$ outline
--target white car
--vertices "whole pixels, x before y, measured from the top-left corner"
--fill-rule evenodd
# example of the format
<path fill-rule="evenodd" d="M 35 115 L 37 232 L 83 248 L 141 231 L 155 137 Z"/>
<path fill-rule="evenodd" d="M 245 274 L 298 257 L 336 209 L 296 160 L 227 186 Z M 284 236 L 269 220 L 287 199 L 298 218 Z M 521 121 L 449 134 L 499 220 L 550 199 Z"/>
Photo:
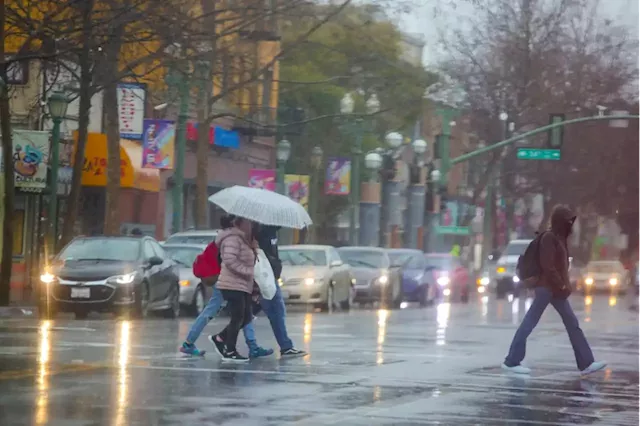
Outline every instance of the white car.
<path fill-rule="evenodd" d="M 604 261 L 592 261 L 588 263 L 583 272 L 583 278 L 581 282 L 581 286 L 584 293 L 597 292 L 610 292 L 620 294 L 625 294 L 627 289 L 624 284 L 624 280 L 626 276 L 626 272 L 623 265 L 618 260 L 606 260 Z"/>
<path fill-rule="evenodd" d="M 338 305 L 343 309 L 347 310 L 352 306 L 354 294 L 353 279 L 350 267 L 344 263 L 334 247 L 321 245 L 295 245 L 280 247 L 278 251 L 283 268 L 279 282 L 284 300 L 289 304 L 303 304 L 312 305 L 323 310 L 331 310 Z"/>
<path fill-rule="evenodd" d="M 496 282 L 496 293 L 498 297 L 503 297 L 507 293 L 517 293 L 521 290 L 519 280 L 516 274 L 517 263 L 520 256 L 523 255 L 526 249 L 532 240 L 530 239 L 524 239 L 520 240 L 514 240 L 510 241 L 496 263 L 494 278 Z"/>
<path fill-rule="evenodd" d="M 207 245 L 215 240 L 219 231 L 220 230 L 214 229 L 207 230 L 193 230 L 175 233 L 169 236 L 162 244 L 202 244 Z"/>

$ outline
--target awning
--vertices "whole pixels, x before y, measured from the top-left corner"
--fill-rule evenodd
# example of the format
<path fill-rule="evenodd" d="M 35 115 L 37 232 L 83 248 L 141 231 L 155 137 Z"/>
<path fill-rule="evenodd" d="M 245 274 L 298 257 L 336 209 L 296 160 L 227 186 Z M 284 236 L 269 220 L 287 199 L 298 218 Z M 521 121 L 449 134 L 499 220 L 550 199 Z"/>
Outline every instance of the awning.
<path fill-rule="evenodd" d="M 120 166 L 121 187 L 138 189 L 153 192 L 160 192 L 160 177 L 159 170 L 142 168 L 142 146 L 137 142 L 125 139 L 120 139 L 120 146 L 121 168 Z M 107 146 L 107 139 L 105 134 L 97 133 L 89 133 L 86 146 L 82 177 L 82 186 L 106 187 Z M 77 140 L 77 132 L 74 132 L 74 140 Z"/>

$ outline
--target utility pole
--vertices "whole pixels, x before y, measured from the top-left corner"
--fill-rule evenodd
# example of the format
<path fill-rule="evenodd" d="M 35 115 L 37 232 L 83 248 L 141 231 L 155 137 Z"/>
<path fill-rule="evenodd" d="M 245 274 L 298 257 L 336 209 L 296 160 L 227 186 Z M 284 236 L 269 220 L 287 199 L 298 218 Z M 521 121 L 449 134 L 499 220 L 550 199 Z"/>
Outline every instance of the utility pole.
<path fill-rule="evenodd" d="M 184 169 L 186 145 L 186 128 L 189 110 L 189 99 L 190 89 L 188 77 L 185 75 L 179 75 L 174 81 L 177 87 L 180 101 L 177 124 L 176 125 L 176 158 L 174 176 L 174 185 L 172 193 L 173 214 L 172 217 L 172 232 L 178 232 L 182 229 L 183 219 L 183 213 Z"/>

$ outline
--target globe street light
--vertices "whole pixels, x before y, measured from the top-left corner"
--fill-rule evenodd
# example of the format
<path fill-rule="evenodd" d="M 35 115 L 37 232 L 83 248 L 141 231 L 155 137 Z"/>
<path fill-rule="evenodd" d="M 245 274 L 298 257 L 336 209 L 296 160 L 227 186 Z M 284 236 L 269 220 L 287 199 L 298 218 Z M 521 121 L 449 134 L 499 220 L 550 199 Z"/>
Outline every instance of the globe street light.
<path fill-rule="evenodd" d="M 370 179 L 373 183 L 376 179 L 377 173 L 381 169 L 383 162 L 383 157 L 378 152 L 372 151 L 367 154 L 364 159 L 365 166 L 370 172 Z"/>
<path fill-rule="evenodd" d="M 367 113 L 371 115 L 376 114 L 380 111 L 380 107 L 381 105 L 379 100 L 376 94 L 374 92 L 367 100 L 365 105 Z"/>
<path fill-rule="evenodd" d="M 439 182 L 441 177 L 441 173 L 440 171 L 436 169 L 431 172 L 431 181 L 435 183 L 437 183 Z"/>
<path fill-rule="evenodd" d="M 49 98 L 47 103 L 50 115 L 53 122 L 50 157 L 51 165 L 50 197 L 49 202 L 49 229 L 50 253 L 55 253 L 58 231 L 58 215 L 57 202 L 58 180 L 59 158 L 60 130 L 61 121 L 65 118 L 69 102 L 69 100 L 62 92 L 54 92 Z"/>
<path fill-rule="evenodd" d="M 340 103 L 340 112 L 343 114 L 352 114 L 354 110 L 355 104 L 354 100 L 351 94 L 350 93 L 346 93 L 342 99 Z"/>
<path fill-rule="evenodd" d="M 427 149 L 427 142 L 421 139 L 418 139 L 413 141 L 412 145 L 414 153 L 418 155 L 422 155 L 426 153 Z"/>
<path fill-rule="evenodd" d="M 323 155 L 323 151 L 321 147 L 317 146 L 312 149 L 311 156 L 311 164 L 314 170 L 315 170 L 319 169 L 321 164 Z"/>
<path fill-rule="evenodd" d="M 509 117 L 507 113 L 503 111 L 503 112 L 500 113 L 499 116 L 500 121 L 504 121 L 503 122 L 507 121 L 508 117 Z"/>
<path fill-rule="evenodd" d="M 277 180 L 278 192 L 285 195 L 284 172 L 285 165 L 289 158 L 291 153 L 291 146 L 290 142 L 285 139 L 278 142 L 276 149 L 277 169 Z"/>
<path fill-rule="evenodd" d="M 395 132 L 391 132 L 386 135 L 385 140 L 387 142 L 388 146 L 394 150 L 398 148 L 402 145 L 403 139 L 402 135 L 399 133 Z"/>

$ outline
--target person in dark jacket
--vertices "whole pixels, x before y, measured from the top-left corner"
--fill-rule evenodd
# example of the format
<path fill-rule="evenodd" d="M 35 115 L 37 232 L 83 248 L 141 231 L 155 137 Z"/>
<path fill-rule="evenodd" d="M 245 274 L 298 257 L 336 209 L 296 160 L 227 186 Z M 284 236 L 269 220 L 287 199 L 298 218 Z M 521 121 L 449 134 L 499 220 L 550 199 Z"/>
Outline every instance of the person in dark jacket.
<path fill-rule="evenodd" d="M 282 265 L 278 251 L 278 233 L 279 227 L 263 225 L 259 225 L 254 230 L 259 247 L 263 250 L 270 263 L 273 270 L 276 281 L 276 295 L 270 300 L 260 297 L 260 304 L 262 308 L 269 320 L 275 337 L 280 347 L 282 356 L 299 356 L 307 354 L 304 351 L 294 348 L 293 343 L 289 337 L 287 332 L 285 319 L 286 315 L 286 309 L 281 290 L 278 283 L 282 270 Z"/>
<path fill-rule="evenodd" d="M 537 324 L 546 308 L 551 303 L 562 319 L 570 339 L 578 368 L 583 374 L 589 374 L 602 369 L 606 366 L 606 362 L 596 362 L 589 345 L 568 300 L 571 291 L 571 287 L 568 273 L 569 265 L 569 257 L 567 241 L 576 218 L 575 214 L 565 206 L 555 206 L 550 219 L 550 229 L 541 236 L 539 248 L 540 275 L 533 284 L 535 297 L 521 324 L 516 332 L 507 355 L 501 368 L 517 374 L 530 374 L 530 369 L 521 365 L 525 356 L 527 339 Z"/>

